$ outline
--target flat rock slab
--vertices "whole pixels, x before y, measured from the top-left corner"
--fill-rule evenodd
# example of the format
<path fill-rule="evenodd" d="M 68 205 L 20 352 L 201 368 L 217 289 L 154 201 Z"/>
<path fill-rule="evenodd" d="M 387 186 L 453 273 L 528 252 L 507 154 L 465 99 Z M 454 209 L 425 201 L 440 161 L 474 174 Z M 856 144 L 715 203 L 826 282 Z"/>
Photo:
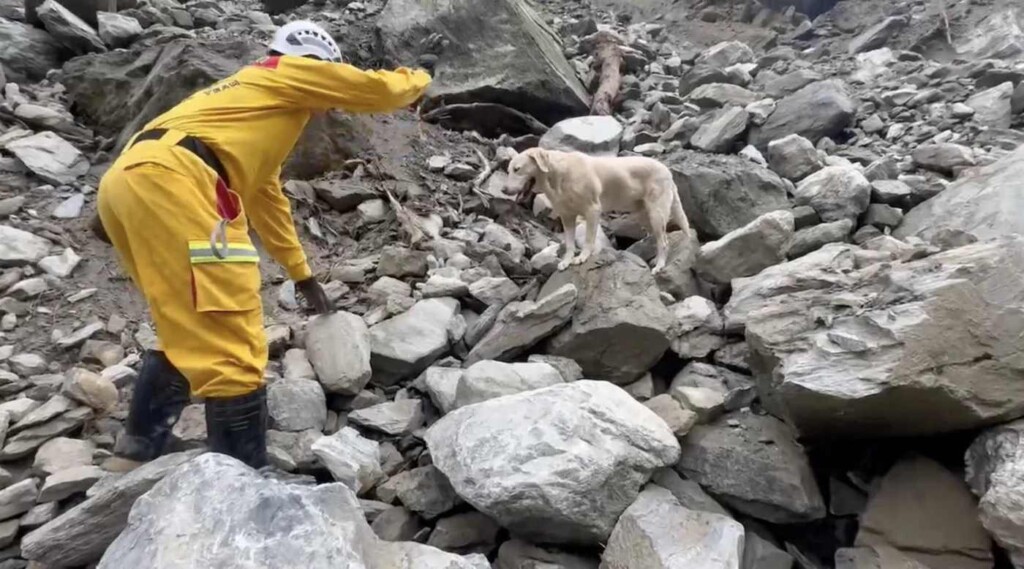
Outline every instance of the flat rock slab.
<path fill-rule="evenodd" d="M 42 179 L 53 184 L 70 184 L 88 172 L 90 165 L 86 158 L 72 145 L 53 132 L 46 131 L 8 143 L 6 149 L 24 163 L 27 168 Z"/>
<path fill-rule="evenodd" d="M 25 265 L 37 263 L 48 255 L 52 245 L 50 241 L 28 232 L 5 225 L 0 225 L 0 267 Z"/>
<path fill-rule="evenodd" d="M 618 387 L 605 382 L 583 380 L 495 399 L 459 409 L 443 417 L 429 429 L 425 437 L 436 467 L 445 474 L 460 497 L 513 532 L 540 543 L 570 543 L 593 544 L 608 538 L 619 515 L 627 508 L 655 469 L 675 463 L 679 457 L 677 441 L 665 422 Z"/>
<path fill-rule="evenodd" d="M 374 326 L 370 329 L 371 361 L 374 382 L 385 386 L 392 385 L 402 379 L 415 376 L 446 353 L 450 347 L 448 330 L 451 322 L 458 314 L 459 304 L 457 300 L 449 298 L 436 298 L 419 301 L 408 311 Z"/>
<path fill-rule="evenodd" d="M 383 403 L 355 411 L 349 415 L 349 419 L 356 424 L 395 436 L 408 434 L 421 427 L 425 420 L 421 402 L 418 398 Z"/>
<path fill-rule="evenodd" d="M 475 344 L 466 359 L 466 364 L 471 365 L 482 360 L 508 360 L 519 355 L 564 326 L 572 318 L 578 299 L 578 290 L 574 284 L 567 284 L 535 301 L 523 301 L 510 303 L 500 310 L 493 325 Z"/>

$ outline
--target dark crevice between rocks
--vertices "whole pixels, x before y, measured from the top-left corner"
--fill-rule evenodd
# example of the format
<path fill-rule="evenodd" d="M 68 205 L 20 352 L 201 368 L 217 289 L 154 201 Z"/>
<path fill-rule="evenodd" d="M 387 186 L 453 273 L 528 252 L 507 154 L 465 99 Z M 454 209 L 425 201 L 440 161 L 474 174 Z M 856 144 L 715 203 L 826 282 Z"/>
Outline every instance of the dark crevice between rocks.
<path fill-rule="evenodd" d="M 768 524 L 775 536 L 782 541 L 791 544 L 804 554 L 813 556 L 830 568 L 837 550 L 854 546 L 859 527 L 858 515 L 835 515 L 830 488 L 832 478 L 862 492 L 866 501 L 870 495 L 868 484 L 881 478 L 901 460 L 913 455 L 919 455 L 932 459 L 962 477 L 964 469 L 964 456 L 969 446 L 983 430 L 971 430 L 929 437 L 912 437 L 877 439 L 803 441 L 818 485 L 830 513 L 827 518 L 806 524 L 780 525 Z M 993 544 L 997 569 L 1011 568 L 1006 553 Z"/>

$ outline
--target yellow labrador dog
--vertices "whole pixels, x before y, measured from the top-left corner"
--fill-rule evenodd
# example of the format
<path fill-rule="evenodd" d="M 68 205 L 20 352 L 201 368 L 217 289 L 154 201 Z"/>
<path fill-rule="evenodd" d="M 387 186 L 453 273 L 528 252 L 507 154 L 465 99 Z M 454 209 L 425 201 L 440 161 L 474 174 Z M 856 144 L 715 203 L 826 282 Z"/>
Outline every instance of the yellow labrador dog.
<path fill-rule="evenodd" d="M 670 220 L 691 239 L 690 229 L 670 170 L 657 160 L 644 157 L 595 157 L 577 152 L 565 152 L 532 148 L 517 155 L 508 166 L 508 179 L 504 191 L 508 196 L 519 195 L 531 189 L 548 198 L 555 213 L 562 221 L 565 252 L 558 268 L 563 271 L 571 264 L 583 264 L 594 253 L 596 237 L 602 211 L 644 212 L 649 229 L 656 240 L 657 252 L 652 272 L 656 274 L 665 267 L 668 251 L 668 227 Z M 581 255 L 575 257 L 575 225 L 581 215 L 586 221 L 586 237 Z"/>

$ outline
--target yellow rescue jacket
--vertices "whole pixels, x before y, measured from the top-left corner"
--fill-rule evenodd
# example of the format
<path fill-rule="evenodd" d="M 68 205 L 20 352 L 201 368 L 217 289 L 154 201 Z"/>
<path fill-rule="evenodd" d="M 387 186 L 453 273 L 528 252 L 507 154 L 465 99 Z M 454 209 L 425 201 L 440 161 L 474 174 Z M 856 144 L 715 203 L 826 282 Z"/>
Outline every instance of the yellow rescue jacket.
<path fill-rule="evenodd" d="M 148 123 L 141 132 L 153 129 L 169 129 L 193 136 L 203 141 L 214 151 L 226 170 L 231 189 L 239 196 L 249 221 L 274 259 L 288 271 L 290 278 L 299 281 L 311 277 L 311 272 L 295 230 L 289 202 L 282 192 L 280 182 L 281 166 L 291 152 L 313 112 L 338 109 L 354 113 L 390 112 L 409 106 L 419 98 L 430 84 L 432 78 L 424 71 L 401 68 L 394 71 L 364 71 L 350 65 L 292 56 L 270 56 L 244 68 L 233 75 L 193 94 L 173 108 Z"/>

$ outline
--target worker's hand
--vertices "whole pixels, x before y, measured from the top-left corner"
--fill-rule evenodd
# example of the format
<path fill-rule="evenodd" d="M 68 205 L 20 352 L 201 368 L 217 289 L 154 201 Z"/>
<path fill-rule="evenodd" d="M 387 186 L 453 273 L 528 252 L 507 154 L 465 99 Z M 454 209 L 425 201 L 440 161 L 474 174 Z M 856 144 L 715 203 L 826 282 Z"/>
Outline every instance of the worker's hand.
<path fill-rule="evenodd" d="M 314 310 L 318 314 L 328 314 L 331 310 L 331 304 L 324 290 L 314 276 L 307 279 L 296 283 L 296 288 Z"/>
<path fill-rule="evenodd" d="M 108 244 L 112 244 L 102 224 L 101 219 L 98 214 L 95 214 L 90 223 L 90 229 L 97 238 Z"/>

